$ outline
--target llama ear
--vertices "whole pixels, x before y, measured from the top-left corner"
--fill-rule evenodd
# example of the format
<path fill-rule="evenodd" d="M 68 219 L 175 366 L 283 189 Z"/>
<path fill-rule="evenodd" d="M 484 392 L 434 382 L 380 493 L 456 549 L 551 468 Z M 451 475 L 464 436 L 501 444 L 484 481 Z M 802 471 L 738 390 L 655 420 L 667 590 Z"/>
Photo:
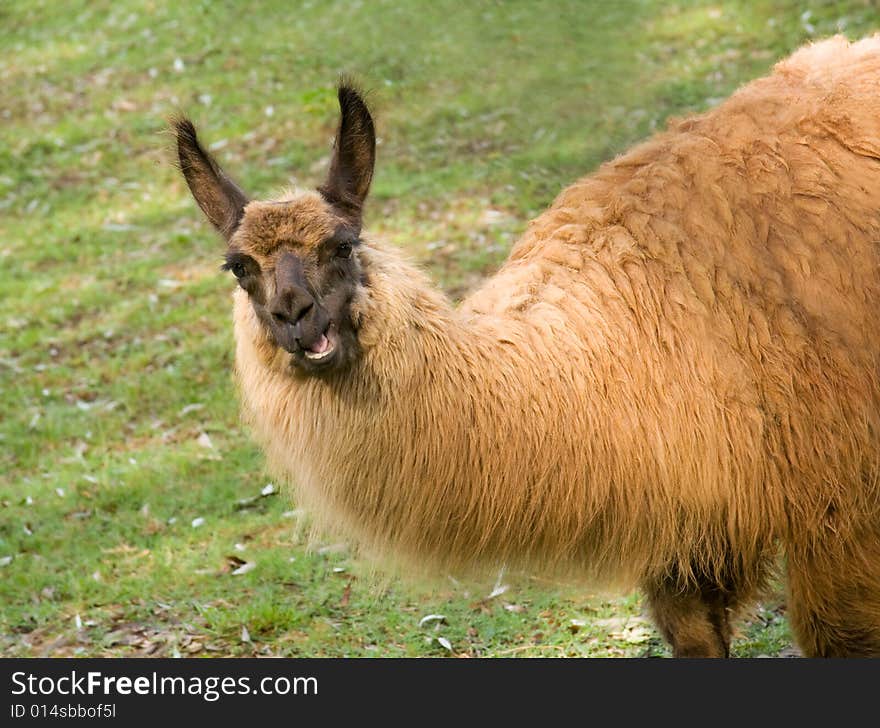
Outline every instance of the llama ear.
<path fill-rule="evenodd" d="M 228 241 L 240 223 L 248 198 L 242 191 L 222 170 L 217 163 L 203 148 L 199 142 L 194 126 L 188 119 L 180 118 L 171 121 L 176 136 L 179 165 L 194 198 L 208 219 L 223 236 Z"/>
<path fill-rule="evenodd" d="M 359 93 L 350 86 L 343 84 L 337 89 L 341 115 L 327 181 L 318 188 L 321 194 L 359 229 L 361 220 L 363 204 L 367 196 L 372 179 L 375 159 L 375 134 L 373 121 L 366 104 Z"/>

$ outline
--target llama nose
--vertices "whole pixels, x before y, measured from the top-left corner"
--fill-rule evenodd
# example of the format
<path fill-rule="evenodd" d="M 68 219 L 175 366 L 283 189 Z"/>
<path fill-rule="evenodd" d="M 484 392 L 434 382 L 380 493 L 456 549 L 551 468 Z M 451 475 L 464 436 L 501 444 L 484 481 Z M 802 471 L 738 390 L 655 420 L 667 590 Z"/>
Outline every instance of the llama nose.
<path fill-rule="evenodd" d="M 273 318 L 279 323 L 296 326 L 302 319 L 314 306 L 314 300 L 305 290 L 296 287 L 281 293 L 271 311 Z"/>

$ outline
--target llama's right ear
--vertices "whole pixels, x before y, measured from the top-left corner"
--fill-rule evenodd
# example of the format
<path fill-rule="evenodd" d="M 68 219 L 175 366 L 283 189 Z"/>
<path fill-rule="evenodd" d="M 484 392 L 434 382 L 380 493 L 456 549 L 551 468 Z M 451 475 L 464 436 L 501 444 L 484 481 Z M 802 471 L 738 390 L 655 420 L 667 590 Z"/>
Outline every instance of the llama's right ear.
<path fill-rule="evenodd" d="M 240 223 L 248 197 L 223 171 L 216 162 L 203 148 L 200 144 L 193 124 L 187 118 L 179 118 L 171 121 L 176 136 L 179 165 L 194 198 L 208 219 L 221 234 L 228 241 Z"/>
<path fill-rule="evenodd" d="M 367 106 L 360 94 L 349 85 L 343 84 L 337 89 L 341 115 L 327 181 L 318 188 L 321 194 L 356 227 L 360 227 L 363 205 L 369 190 L 374 170 L 376 141 L 373 121 Z"/>

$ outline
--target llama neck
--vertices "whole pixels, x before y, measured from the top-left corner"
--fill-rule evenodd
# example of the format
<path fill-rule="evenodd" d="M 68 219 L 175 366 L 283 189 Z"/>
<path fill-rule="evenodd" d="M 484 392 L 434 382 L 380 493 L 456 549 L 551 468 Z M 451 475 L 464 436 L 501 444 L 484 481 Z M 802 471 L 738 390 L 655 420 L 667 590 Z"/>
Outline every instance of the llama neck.
<path fill-rule="evenodd" d="M 625 421 L 633 411 L 628 403 L 609 401 L 602 366 L 593 367 L 582 342 L 566 339 L 565 328 L 544 330 L 527 320 L 455 310 L 419 271 L 391 252 L 373 246 L 363 251 L 370 293 L 353 307 L 364 354 L 355 371 L 336 381 L 291 378 L 262 359 L 245 297 L 239 297 L 236 310 L 237 368 L 245 411 L 274 468 L 289 476 L 302 502 L 324 527 L 335 527 L 385 555 L 399 553 L 452 566 L 479 561 L 525 561 L 539 552 L 543 561 L 572 562 L 607 540 L 605 507 L 610 496 L 607 484 L 621 466 L 600 429 L 607 416 Z M 587 402 L 586 391 L 600 395 Z"/>

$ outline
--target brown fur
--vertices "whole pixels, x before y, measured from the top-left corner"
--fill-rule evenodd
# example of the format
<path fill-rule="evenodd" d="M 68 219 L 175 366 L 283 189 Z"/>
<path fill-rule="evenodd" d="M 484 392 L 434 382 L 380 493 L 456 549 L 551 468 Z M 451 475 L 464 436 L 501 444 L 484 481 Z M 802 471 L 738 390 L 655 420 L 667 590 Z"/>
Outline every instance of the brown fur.
<path fill-rule="evenodd" d="M 680 122 L 568 188 L 529 228 L 502 269 L 456 309 L 395 251 L 366 240 L 358 253 L 367 282 L 352 306 L 363 354 L 352 370 L 329 379 L 291 377 L 286 356 L 269 342 L 242 290 L 235 297 L 236 367 L 246 415 L 275 467 L 287 474 L 321 524 L 343 530 L 380 555 L 402 554 L 417 563 L 458 567 L 479 563 L 510 563 L 576 572 L 624 588 L 643 586 L 659 626 L 679 655 L 725 655 L 736 608 L 754 596 L 780 543 L 787 555 L 792 623 L 798 642 L 808 655 L 879 654 L 880 650 L 880 385 L 880 36 L 850 45 L 840 37 L 803 49 L 712 111 Z M 248 206 L 241 232 L 257 248 L 280 229 L 266 206 Z M 318 197 L 306 193 L 290 203 L 306 225 L 325 232 L 335 215 Z"/>

